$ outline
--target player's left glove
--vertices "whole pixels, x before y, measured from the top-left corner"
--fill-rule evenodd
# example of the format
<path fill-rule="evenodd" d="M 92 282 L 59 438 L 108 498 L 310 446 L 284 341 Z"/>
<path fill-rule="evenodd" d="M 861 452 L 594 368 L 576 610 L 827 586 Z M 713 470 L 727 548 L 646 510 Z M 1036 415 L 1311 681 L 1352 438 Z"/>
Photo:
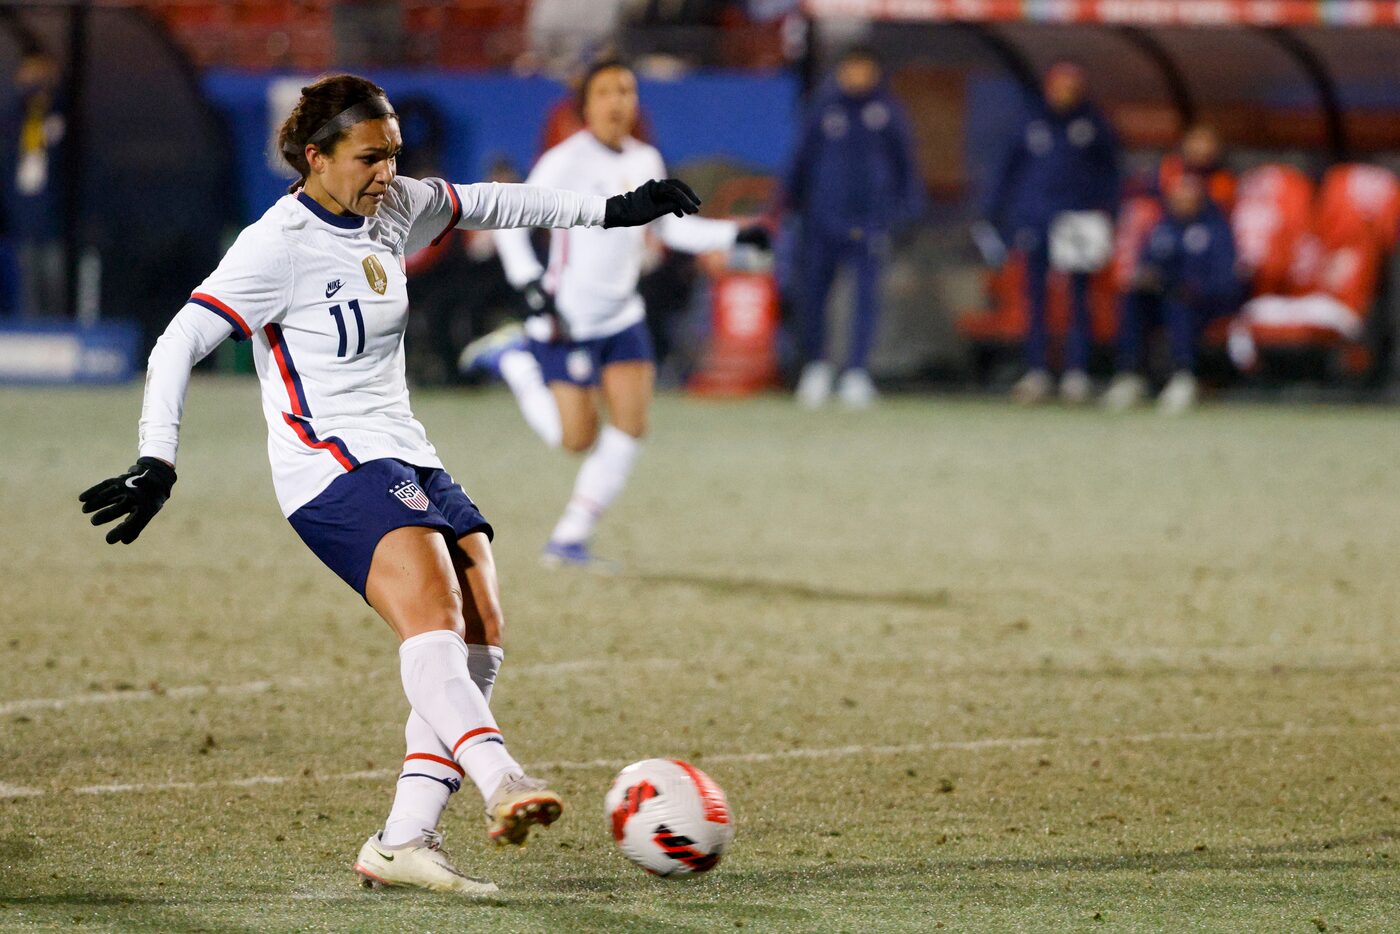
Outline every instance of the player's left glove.
<path fill-rule="evenodd" d="M 545 289 L 542 277 L 534 280 L 524 286 L 521 291 L 522 296 L 529 313 L 524 319 L 523 328 L 527 337 L 540 342 L 549 343 L 569 340 L 569 335 L 567 325 L 555 306 L 553 295 Z"/>
<path fill-rule="evenodd" d="M 763 252 L 772 252 L 771 233 L 762 225 L 756 224 L 741 228 L 736 237 L 736 245 L 749 246 Z"/>
<path fill-rule="evenodd" d="M 607 198 L 603 228 L 641 226 L 668 214 L 679 217 L 698 212 L 701 203 L 699 198 L 689 186 L 677 179 L 650 180 L 633 191 Z"/>
<path fill-rule="evenodd" d="M 169 498 L 176 479 L 176 472 L 172 466 L 154 457 L 142 457 L 123 475 L 100 482 L 79 495 L 84 514 L 95 513 L 90 522 L 96 527 L 126 516 L 125 520 L 106 534 L 107 544 L 132 543 Z"/>

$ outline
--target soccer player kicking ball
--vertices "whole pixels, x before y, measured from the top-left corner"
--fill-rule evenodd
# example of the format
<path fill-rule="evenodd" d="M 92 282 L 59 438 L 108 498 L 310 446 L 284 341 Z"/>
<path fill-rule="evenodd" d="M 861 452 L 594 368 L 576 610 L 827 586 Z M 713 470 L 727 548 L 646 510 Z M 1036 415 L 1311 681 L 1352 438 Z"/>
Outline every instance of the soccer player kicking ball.
<path fill-rule="evenodd" d="M 139 434 L 139 460 L 128 472 L 87 489 L 80 498 L 94 525 L 125 519 L 105 536 L 108 543 L 132 543 L 168 498 L 174 484 L 179 425 L 191 368 L 227 337 L 251 341 L 261 388 L 274 486 L 284 514 L 309 548 L 372 606 L 398 635 L 402 683 L 412 709 L 405 730 L 407 751 L 388 821 L 362 848 L 354 867 L 367 884 L 407 885 L 472 894 L 493 893 L 495 885 L 459 873 L 440 850 L 439 818 L 464 777 L 484 796 L 488 836 L 499 843 L 523 845 L 532 827 L 556 821 L 564 803 L 543 781 L 527 776 L 509 752 L 488 703 L 502 660 L 502 617 L 491 545 L 492 529 L 473 502 L 445 470 L 408 403 L 403 344 L 408 309 L 404 258 L 454 228 L 633 226 L 699 209 L 694 193 L 680 181 L 648 181 L 633 192 L 608 198 L 525 185 L 457 184 L 396 176 L 396 158 L 403 147 L 398 118 L 381 88 L 362 78 L 339 74 L 309 85 L 279 133 L 280 151 L 301 179 L 233 244 L 219 265 L 176 314 L 150 356 Z"/>
<path fill-rule="evenodd" d="M 601 516 L 625 487 L 647 428 L 655 374 L 654 355 L 637 286 L 646 246 L 641 229 L 556 231 L 551 235 L 548 267 L 537 260 L 525 230 L 513 229 L 495 234 L 507 278 L 522 291 L 534 313 L 523 328 L 512 324 L 465 347 L 459 366 L 464 372 L 485 371 L 504 378 L 511 389 L 528 424 L 549 446 L 587 455 L 578 473 L 573 494 L 542 553 L 546 566 L 573 565 L 606 572 L 613 565 L 594 559 L 588 545 Z M 660 152 L 631 136 L 639 112 L 635 73 L 621 61 L 608 60 L 592 65 L 581 83 L 578 103 L 586 127 L 543 154 L 526 182 L 587 193 L 630 187 L 639 179 L 665 176 Z M 653 228 L 667 247 L 690 253 L 729 250 L 738 243 L 767 250 L 769 234 L 761 227 L 695 217 L 666 216 Z M 600 387 L 609 422 L 599 431 L 597 402 Z"/>

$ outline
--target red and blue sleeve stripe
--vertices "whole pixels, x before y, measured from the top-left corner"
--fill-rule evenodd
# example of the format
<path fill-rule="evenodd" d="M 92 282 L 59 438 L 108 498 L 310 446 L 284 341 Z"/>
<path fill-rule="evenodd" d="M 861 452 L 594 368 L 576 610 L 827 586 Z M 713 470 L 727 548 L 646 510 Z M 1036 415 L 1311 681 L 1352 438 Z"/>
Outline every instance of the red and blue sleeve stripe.
<path fill-rule="evenodd" d="M 438 245 L 458 224 L 462 215 L 462 205 L 454 186 L 449 182 L 443 181 L 453 207 L 450 221 L 444 230 L 431 242 L 432 247 Z"/>
<path fill-rule="evenodd" d="M 188 298 L 188 303 L 197 305 L 210 311 L 226 321 L 233 329 L 232 337 L 236 340 L 243 340 L 252 336 L 252 332 L 244 318 L 229 306 L 214 296 L 206 293 L 196 292 Z"/>
<path fill-rule="evenodd" d="M 283 419 L 302 442 L 309 447 L 329 452 L 346 471 L 355 470 L 360 464 L 340 438 L 331 435 L 324 439 L 318 438 L 309 421 L 311 415 L 302 383 L 279 325 L 269 323 L 263 329 L 287 391 L 291 409 L 291 413 L 283 412 Z"/>

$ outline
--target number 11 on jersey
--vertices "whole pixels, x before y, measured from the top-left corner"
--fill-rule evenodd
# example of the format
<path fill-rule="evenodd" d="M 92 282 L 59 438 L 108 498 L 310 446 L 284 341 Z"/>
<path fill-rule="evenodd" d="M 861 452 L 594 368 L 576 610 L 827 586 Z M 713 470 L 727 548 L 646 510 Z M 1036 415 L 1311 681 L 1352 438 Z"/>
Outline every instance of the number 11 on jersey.
<path fill-rule="evenodd" d="M 335 319 L 339 331 L 338 358 L 347 356 L 348 340 L 347 328 L 343 311 L 340 305 L 330 307 L 329 312 Z M 358 334 L 355 355 L 363 353 L 365 345 L 365 330 L 359 300 L 353 299 L 347 303 L 353 313 Z"/>

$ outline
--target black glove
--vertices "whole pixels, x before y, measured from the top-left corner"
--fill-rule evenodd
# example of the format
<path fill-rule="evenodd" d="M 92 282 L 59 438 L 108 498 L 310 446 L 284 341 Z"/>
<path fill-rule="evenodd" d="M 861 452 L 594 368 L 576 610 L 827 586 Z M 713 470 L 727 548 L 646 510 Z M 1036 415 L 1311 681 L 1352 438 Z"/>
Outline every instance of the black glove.
<path fill-rule="evenodd" d="M 553 314 L 555 310 L 553 296 L 543 288 L 542 278 L 537 278 L 524 286 L 521 290 L 522 296 L 531 315 L 540 313 Z"/>
<path fill-rule="evenodd" d="M 557 311 L 553 295 L 543 287 L 542 278 L 537 278 L 524 286 L 521 291 L 528 313 L 524 320 L 524 328 L 526 336 L 534 340 L 547 343 L 567 340 L 569 336 L 567 325 Z"/>
<path fill-rule="evenodd" d="M 678 179 L 650 180 L 633 191 L 607 198 L 603 226 L 607 228 L 641 226 L 667 214 L 673 214 L 678 217 L 698 212 L 701 203 L 699 198 L 688 185 Z"/>
<path fill-rule="evenodd" d="M 154 457 L 140 457 L 135 464 L 123 475 L 100 482 L 80 494 L 84 514 L 95 513 L 90 522 L 95 526 L 105 524 L 127 515 L 125 520 L 107 533 L 106 540 L 108 544 L 122 543 L 130 545 L 167 501 L 176 480 L 176 472 L 172 466 Z"/>
<path fill-rule="evenodd" d="M 764 252 L 771 252 L 772 248 L 770 233 L 767 228 L 761 225 L 751 225 L 740 229 L 736 237 L 736 245 L 750 246 Z"/>

